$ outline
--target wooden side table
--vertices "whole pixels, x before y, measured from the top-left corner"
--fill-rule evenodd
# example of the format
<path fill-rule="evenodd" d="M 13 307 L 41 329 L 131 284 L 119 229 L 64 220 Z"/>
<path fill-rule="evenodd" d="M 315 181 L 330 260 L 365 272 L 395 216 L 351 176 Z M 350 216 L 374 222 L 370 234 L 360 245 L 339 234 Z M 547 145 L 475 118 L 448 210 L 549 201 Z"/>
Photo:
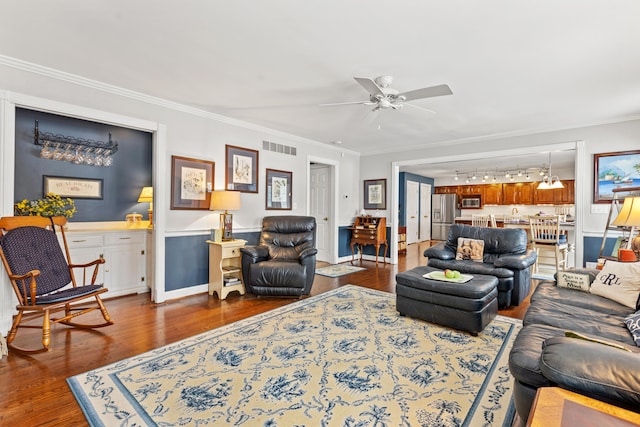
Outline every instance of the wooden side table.
<path fill-rule="evenodd" d="M 211 296 L 215 291 L 220 299 L 224 300 L 229 293 L 233 291 L 238 291 L 241 295 L 245 295 L 245 288 L 242 276 L 241 263 L 241 255 L 240 248 L 245 247 L 246 241 L 238 239 L 238 240 L 215 242 L 208 239 L 209 249 L 209 278 L 208 291 Z"/>
<path fill-rule="evenodd" d="M 540 387 L 537 392 L 527 423 L 527 427 L 571 427 L 575 426 L 588 427 L 628 427 L 640 425 L 640 414 L 582 395 L 557 387 Z"/>

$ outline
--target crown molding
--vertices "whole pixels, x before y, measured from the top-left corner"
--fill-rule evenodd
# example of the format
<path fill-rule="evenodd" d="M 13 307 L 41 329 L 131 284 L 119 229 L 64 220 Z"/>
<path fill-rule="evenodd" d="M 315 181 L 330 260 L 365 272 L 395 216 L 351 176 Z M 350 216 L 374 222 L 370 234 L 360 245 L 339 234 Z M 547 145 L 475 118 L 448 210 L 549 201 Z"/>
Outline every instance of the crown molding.
<path fill-rule="evenodd" d="M 184 113 L 220 122 L 226 124 L 282 138 L 316 146 L 336 152 L 350 152 L 359 156 L 358 152 L 336 147 L 313 140 L 229 117 L 217 114 L 176 102 L 120 87 L 37 64 L 0 54 L 0 64 L 12 68 L 85 87 L 142 102 Z"/>

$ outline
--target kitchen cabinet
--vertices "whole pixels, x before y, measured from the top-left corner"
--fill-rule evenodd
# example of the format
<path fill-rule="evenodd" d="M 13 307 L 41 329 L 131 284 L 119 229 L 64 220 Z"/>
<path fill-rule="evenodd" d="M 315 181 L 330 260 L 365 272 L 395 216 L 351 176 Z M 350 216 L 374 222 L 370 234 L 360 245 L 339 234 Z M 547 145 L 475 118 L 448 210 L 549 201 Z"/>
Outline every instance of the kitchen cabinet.
<path fill-rule="evenodd" d="M 100 268 L 97 283 L 103 283 L 109 290 L 103 297 L 110 298 L 135 293 L 148 292 L 146 281 L 146 229 L 117 230 L 91 231 L 87 232 L 79 231 L 70 231 L 66 233 L 72 263 L 80 264 L 89 262 L 101 257 L 105 258 L 105 263 Z M 75 278 L 81 283 L 83 279 L 80 275 Z M 76 271 L 77 276 L 80 271 Z"/>
<path fill-rule="evenodd" d="M 483 189 L 484 185 L 466 185 L 462 186 L 458 186 L 458 193 L 462 195 L 481 195 L 482 197 Z"/>
<path fill-rule="evenodd" d="M 506 205 L 517 204 L 530 205 L 534 203 L 534 193 L 538 183 L 530 182 L 520 182 L 518 183 L 508 183 L 502 184 L 502 189 L 503 195 L 502 204 Z"/>
<path fill-rule="evenodd" d="M 524 205 L 547 204 L 575 204 L 575 180 L 562 180 L 565 187 L 561 189 L 537 190 L 538 182 L 526 182 L 495 184 L 471 185 L 447 186 L 435 187 L 434 194 L 457 194 L 459 201 L 463 196 L 476 195 L 481 195 L 482 205 L 496 205 L 500 204 L 505 205 L 520 204 Z"/>
<path fill-rule="evenodd" d="M 562 180 L 564 187 L 565 188 L 541 190 L 536 190 L 535 195 L 535 204 L 575 204 L 575 180 Z"/>
<path fill-rule="evenodd" d="M 484 186 L 483 196 L 482 201 L 483 205 L 498 205 L 503 203 L 503 198 L 502 194 L 503 192 L 503 188 L 502 184 L 490 184 Z"/>
<path fill-rule="evenodd" d="M 458 186 L 441 186 L 439 187 L 435 187 L 434 192 L 436 194 L 457 194 Z"/>

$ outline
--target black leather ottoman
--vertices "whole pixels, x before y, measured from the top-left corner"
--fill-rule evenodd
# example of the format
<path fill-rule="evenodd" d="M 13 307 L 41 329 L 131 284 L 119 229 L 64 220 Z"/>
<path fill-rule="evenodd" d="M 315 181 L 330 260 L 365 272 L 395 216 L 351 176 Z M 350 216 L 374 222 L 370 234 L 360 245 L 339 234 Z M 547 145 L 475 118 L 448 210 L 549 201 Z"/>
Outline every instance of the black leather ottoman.
<path fill-rule="evenodd" d="M 439 269 L 425 266 L 396 274 L 397 311 L 401 314 L 469 332 L 475 335 L 483 330 L 495 317 L 498 311 L 497 288 L 498 280 L 495 276 L 481 275 L 474 275 L 470 281 L 465 283 L 452 283 L 424 278 L 423 275 Z"/>

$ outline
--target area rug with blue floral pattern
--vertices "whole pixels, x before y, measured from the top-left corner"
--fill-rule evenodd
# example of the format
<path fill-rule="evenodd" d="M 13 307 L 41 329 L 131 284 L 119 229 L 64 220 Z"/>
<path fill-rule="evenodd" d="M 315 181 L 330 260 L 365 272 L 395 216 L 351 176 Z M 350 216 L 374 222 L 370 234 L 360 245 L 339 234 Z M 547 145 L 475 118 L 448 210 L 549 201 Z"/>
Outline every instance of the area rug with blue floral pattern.
<path fill-rule="evenodd" d="M 248 426 L 510 426 L 513 420 L 512 379 L 508 367 L 509 350 L 521 324 L 519 320 L 498 316 L 477 336 L 399 315 L 395 307 L 395 295 L 351 285 L 345 286 L 181 341 L 66 379 L 91 426 L 146 426 L 225 425 Z"/>

